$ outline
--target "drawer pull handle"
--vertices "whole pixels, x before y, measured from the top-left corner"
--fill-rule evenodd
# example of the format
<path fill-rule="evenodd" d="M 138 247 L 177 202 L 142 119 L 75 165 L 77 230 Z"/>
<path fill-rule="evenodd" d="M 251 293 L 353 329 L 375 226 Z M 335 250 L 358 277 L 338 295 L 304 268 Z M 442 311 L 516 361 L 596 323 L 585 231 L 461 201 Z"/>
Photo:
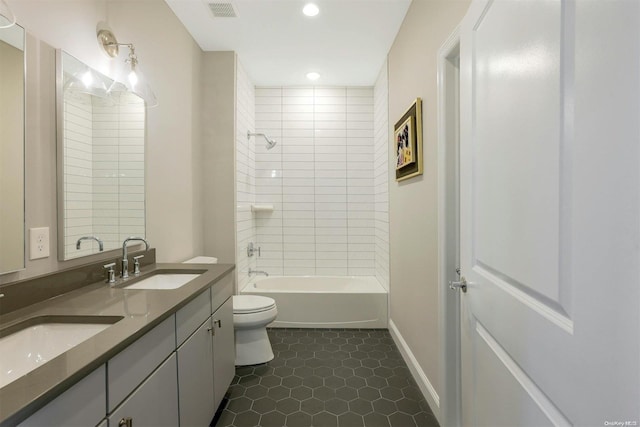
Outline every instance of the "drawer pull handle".
<path fill-rule="evenodd" d="M 130 417 L 123 417 L 119 422 L 118 426 L 121 427 L 133 427 L 133 419 Z"/>
<path fill-rule="evenodd" d="M 211 335 L 215 335 L 215 328 L 207 328 L 207 330 L 210 334 L 211 332 Z"/>
<path fill-rule="evenodd" d="M 214 320 L 214 325 L 217 325 L 218 328 L 221 328 L 221 320 Z"/>

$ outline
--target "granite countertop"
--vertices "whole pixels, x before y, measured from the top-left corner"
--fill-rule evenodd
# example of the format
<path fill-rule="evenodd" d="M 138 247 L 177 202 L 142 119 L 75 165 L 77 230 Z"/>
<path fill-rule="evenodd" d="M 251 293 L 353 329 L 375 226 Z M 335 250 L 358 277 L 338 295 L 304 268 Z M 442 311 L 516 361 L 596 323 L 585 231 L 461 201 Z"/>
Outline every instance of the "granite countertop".
<path fill-rule="evenodd" d="M 0 316 L 0 330 L 32 318 L 42 316 L 117 316 L 123 318 L 99 333 L 0 389 L 0 427 L 16 425 L 42 407 L 160 323 L 236 267 L 231 264 L 150 264 L 142 267 L 142 275 L 126 279 L 128 285 L 157 273 L 203 273 L 198 277 L 178 289 L 170 290 L 124 290 L 121 279 L 112 287 L 102 281 L 88 285 L 56 297 L 30 305 Z"/>

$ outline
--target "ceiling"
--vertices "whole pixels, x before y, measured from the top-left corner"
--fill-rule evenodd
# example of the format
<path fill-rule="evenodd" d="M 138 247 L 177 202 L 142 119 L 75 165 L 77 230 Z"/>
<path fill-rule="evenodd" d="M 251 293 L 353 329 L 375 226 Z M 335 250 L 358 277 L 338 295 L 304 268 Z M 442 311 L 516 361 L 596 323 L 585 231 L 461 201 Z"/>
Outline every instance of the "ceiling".
<path fill-rule="evenodd" d="M 237 51 L 240 62 L 256 86 L 322 85 L 365 86 L 373 85 L 412 0 L 310 0 L 319 6 L 320 12 L 316 17 L 307 17 L 301 12 L 307 0 L 165 0 L 199 45 L 205 51 Z M 231 3 L 237 17 L 215 17 L 209 6 L 212 2 L 221 3 Z M 317 72 L 322 76 L 313 83 L 305 75 L 312 71 Z"/>

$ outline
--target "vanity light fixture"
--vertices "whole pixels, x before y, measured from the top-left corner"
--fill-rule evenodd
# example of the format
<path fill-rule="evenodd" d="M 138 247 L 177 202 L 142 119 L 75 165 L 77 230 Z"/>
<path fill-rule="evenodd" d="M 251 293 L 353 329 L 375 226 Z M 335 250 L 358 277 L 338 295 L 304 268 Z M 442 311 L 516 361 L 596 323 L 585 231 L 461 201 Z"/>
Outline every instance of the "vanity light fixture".
<path fill-rule="evenodd" d="M 315 81 L 319 79 L 320 78 L 320 74 L 316 72 L 310 72 L 306 74 L 307 79 L 312 80 L 310 81 Z"/>
<path fill-rule="evenodd" d="M 128 91 L 137 95 L 145 101 L 147 107 L 154 107 L 159 103 L 148 82 L 144 77 L 140 69 L 134 45 L 131 43 L 119 43 L 112 32 L 107 29 L 100 29 L 97 34 L 98 42 L 102 49 L 109 57 L 114 58 L 119 55 L 119 46 L 125 46 L 129 48 L 129 53 L 128 58 L 123 61 L 127 64 L 126 71 L 128 72 L 124 83 Z"/>
<path fill-rule="evenodd" d="M 8 28 L 16 24 L 16 18 L 14 14 L 9 7 L 5 0 L 0 0 L 0 29 Z"/>
<path fill-rule="evenodd" d="M 309 3 L 304 6 L 303 11 L 304 15 L 311 17 L 313 17 L 319 14 L 319 8 L 316 4 L 312 3 Z"/>

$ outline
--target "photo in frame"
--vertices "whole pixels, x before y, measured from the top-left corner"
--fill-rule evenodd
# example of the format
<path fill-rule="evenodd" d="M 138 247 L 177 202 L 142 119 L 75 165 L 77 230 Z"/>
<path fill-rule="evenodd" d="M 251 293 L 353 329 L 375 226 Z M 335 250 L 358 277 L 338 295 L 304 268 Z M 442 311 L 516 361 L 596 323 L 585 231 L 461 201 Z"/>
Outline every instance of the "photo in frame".
<path fill-rule="evenodd" d="M 421 113 L 422 102 L 421 98 L 417 98 L 411 106 L 394 126 L 394 136 L 393 141 L 394 151 L 396 155 L 396 181 L 401 181 L 419 175 L 423 173 L 422 152 L 422 111 Z"/>

